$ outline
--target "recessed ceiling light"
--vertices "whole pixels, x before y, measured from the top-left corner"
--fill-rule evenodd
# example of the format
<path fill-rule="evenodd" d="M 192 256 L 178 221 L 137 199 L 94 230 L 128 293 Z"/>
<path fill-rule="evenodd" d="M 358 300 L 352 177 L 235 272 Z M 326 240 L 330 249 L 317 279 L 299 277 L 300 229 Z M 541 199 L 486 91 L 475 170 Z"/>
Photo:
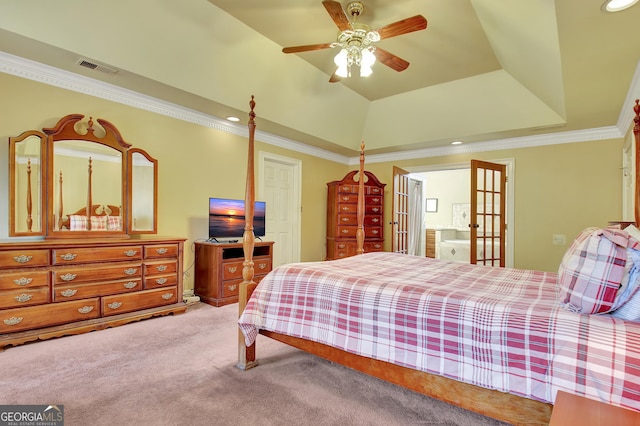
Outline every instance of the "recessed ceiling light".
<path fill-rule="evenodd" d="M 605 12 L 611 12 L 609 13 L 618 12 L 624 10 L 636 4 L 640 0 L 608 0 L 602 5 L 601 10 Z"/>
<path fill-rule="evenodd" d="M 237 117 L 233 116 L 228 116 L 226 118 L 228 121 L 237 122 L 241 120 Z"/>
<path fill-rule="evenodd" d="M 450 143 L 453 145 L 459 145 L 463 143 L 462 141 L 454 141 Z"/>

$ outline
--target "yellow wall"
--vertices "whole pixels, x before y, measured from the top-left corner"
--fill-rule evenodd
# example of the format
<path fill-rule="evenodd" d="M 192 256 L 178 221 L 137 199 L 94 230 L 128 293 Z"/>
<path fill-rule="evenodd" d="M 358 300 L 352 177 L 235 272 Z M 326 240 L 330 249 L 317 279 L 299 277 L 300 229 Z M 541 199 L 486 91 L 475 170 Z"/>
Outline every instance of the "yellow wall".
<path fill-rule="evenodd" d="M 188 274 L 185 278 L 185 288 L 192 288 L 193 241 L 207 237 L 207 201 L 210 196 L 244 198 L 246 163 L 246 138 L 101 99 L 0 73 L 0 86 L 3 100 L 0 104 L 0 139 L 6 141 L 9 136 L 16 136 L 25 130 L 53 126 L 64 114 L 79 113 L 107 119 L 118 127 L 127 142 L 148 152 L 159 161 L 159 202 L 158 235 L 186 237 L 185 264 Z M 623 138 L 619 139 L 457 155 L 368 164 L 367 168 L 386 184 L 385 224 L 391 220 L 392 166 L 411 167 L 426 165 L 460 163 L 475 158 L 488 161 L 504 158 L 515 158 L 515 267 L 555 271 L 564 253 L 574 236 L 584 227 L 606 225 L 607 221 L 621 218 L 621 157 Z M 258 142 L 256 146 L 256 157 L 261 150 L 300 160 L 302 164 L 302 261 L 321 260 L 325 254 L 326 204 L 326 183 L 343 177 L 352 167 Z M 7 177 L 7 144 L 0 151 L 0 173 Z M 551 234 L 566 234 L 567 246 L 552 245 Z M 8 226 L 6 207 L 0 207 L 0 232 Z M 260 129 L 261 99 L 257 99 L 257 124 Z M 385 226 L 386 248 L 390 248 L 390 228 Z M 7 188 L 5 183 L 0 188 L 0 197 L 6 199 Z"/>
<path fill-rule="evenodd" d="M 247 158 L 247 138 L 164 116 L 113 102 L 0 73 L 0 86 L 3 100 L 0 104 L 0 140 L 6 141 L 0 149 L 0 174 L 8 177 L 8 138 L 29 130 L 53 126 L 59 118 L 74 112 L 108 120 L 119 129 L 124 139 L 135 147 L 144 149 L 158 160 L 159 176 L 158 235 L 188 238 L 185 244 L 185 289 L 193 288 L 193 272 L 190 268 L 193 262 L 193 241 L 208 238 L 208 197 L 213 196 L 244 199 Z M 256 160 L 260 150 L 300 160 L 302 164 L 302 240 L 301 261 L 322 260 L 324 253 L 324 243 L 326 224 L 326 182 L 342 177 L 348 170 L 347 166 L 263 143 L 256 142 Z M 5 202 L 0 207 L 0 235 L 7 235 L 8 219 Z M 8 179 L 2 179 L 0 198 L 6 200 Z M 257 126 L 260 126 L 260 100 L 256 99 Z M 250 95 L 247 95 L 247 110 Z"/>
<path fill-rule="evenodd" d="M 511 184 L 515 185 L 514 207 L 515 225 L 512 229 L 515 237 L 514 250 L 514 267 L 518 268 L 556 271 L 564 253 L 580 230 L 590 226 L 606 226 L 608 221 L 622 219 L 622 154 L 623 138 L 612 140 L 595 141 L 450 156 L 371 164 L 366 167 L 387 184 L 385 202 L 385 223 L 391 222 L 392 165 L 408 168 L 426 165 L 447 164 L 456 164 L 476 159 L 489 161 L 510 158 L 514 158 L 515 172 Z M 566 245 L 552 245 L 552 234 L 565 234 L 567 241 Z M 390 233 L 386 230 L 386 247 L 390 249 Z"/>

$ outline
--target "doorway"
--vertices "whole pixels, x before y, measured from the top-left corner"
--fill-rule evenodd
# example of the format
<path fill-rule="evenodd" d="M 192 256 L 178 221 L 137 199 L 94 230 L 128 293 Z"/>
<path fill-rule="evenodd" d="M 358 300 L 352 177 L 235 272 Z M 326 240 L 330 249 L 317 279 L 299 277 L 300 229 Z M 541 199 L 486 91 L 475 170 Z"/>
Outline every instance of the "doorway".
<path fill-rule="evenodd" d="M 410 179 L 422 182 L 424 205 L 422 218 L 409 214 L 409 223 L 424 223 L 419 232 L 426 235 L 426 229 L 434 230 L 437 235 L 436 239 L 442 239 L 442 232 L 447 233 L 447 238 L 451 241 L 452 247 L 446 247 L 447 251 L 445 255 L 436 250 L 437 257 L 469 262 L 470 254 L 465 250 L 470 250 L 465 245 L 455 246 L 456 243 L 470 238 L 469 220 L 470 210 L 470 203 L 471 167 L 469 162 L 443 165 L 429 166 L 422 166 L 407 168 L 410 173 Z M 505 165 L 508 182 L 506 188 L 506 221 L 507 225 L 505 255 L 505 266 L 513 267 L 514 253 L 514 159 L 503 159 L 501 160 L 491 160 L 491 162 Z"/>

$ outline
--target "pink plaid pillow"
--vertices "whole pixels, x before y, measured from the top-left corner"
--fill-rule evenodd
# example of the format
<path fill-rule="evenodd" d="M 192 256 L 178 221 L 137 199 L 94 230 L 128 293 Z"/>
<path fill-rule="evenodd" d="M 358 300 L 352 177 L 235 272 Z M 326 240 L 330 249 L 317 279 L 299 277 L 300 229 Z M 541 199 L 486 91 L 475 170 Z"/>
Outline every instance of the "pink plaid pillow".
<path fill-rule="evenodd" d="M 107 217 L 105 216 L 91 216 L 91 231 L 107 230 Z"/>
<path fill-rule="evenodd" d="M 605 313 L 613 310 L 615 300 L 625 276 L 628 272 L 627 263 L 627 247 L 639 249 L 640 243 L 623 230 L 608 228 L 587 228 L 580 233 L 565 254 L 558 270 L 558 286 L 560 303 L 567 310 L 585 314 Z"/>
<path fill-rule="evenodd" d="M 122 230 L 122 218 L 119 216 L 107 216 L 107 229 L 112 231 L 117 230 Z"/>
<path fill-rule="evenodd" d="M 87 220 L 86 216 L 78 215 L 71 215 L 69 216 L 70 226 L 70 230 L 75 231 L 86 231 L 88 227 L 87 224 Z"/>

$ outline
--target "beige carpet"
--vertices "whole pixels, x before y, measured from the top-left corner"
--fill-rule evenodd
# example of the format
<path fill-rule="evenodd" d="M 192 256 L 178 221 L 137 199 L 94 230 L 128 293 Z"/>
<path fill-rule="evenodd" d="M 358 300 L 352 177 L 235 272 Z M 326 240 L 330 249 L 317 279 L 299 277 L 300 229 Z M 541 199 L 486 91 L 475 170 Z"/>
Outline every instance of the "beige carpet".
<path fill-rule="evenodd" d="M 257 351 L 260 366 L 244 372 L 234 368 L 237 355 L 237 330 L 234 323 L 237 315 L 237 305 L 215 308 L 205 304 L 196 304 L 182 315 L 157 318 L 78 336 L 72 336 L 9 348 L 0 354 L 0 404 L 64 404 L 65 426 L 110 425 L 454 425 L 464 426 L 497 425 L 501 423 L 423 396 L 328 362 L 260 336 Z"/>

